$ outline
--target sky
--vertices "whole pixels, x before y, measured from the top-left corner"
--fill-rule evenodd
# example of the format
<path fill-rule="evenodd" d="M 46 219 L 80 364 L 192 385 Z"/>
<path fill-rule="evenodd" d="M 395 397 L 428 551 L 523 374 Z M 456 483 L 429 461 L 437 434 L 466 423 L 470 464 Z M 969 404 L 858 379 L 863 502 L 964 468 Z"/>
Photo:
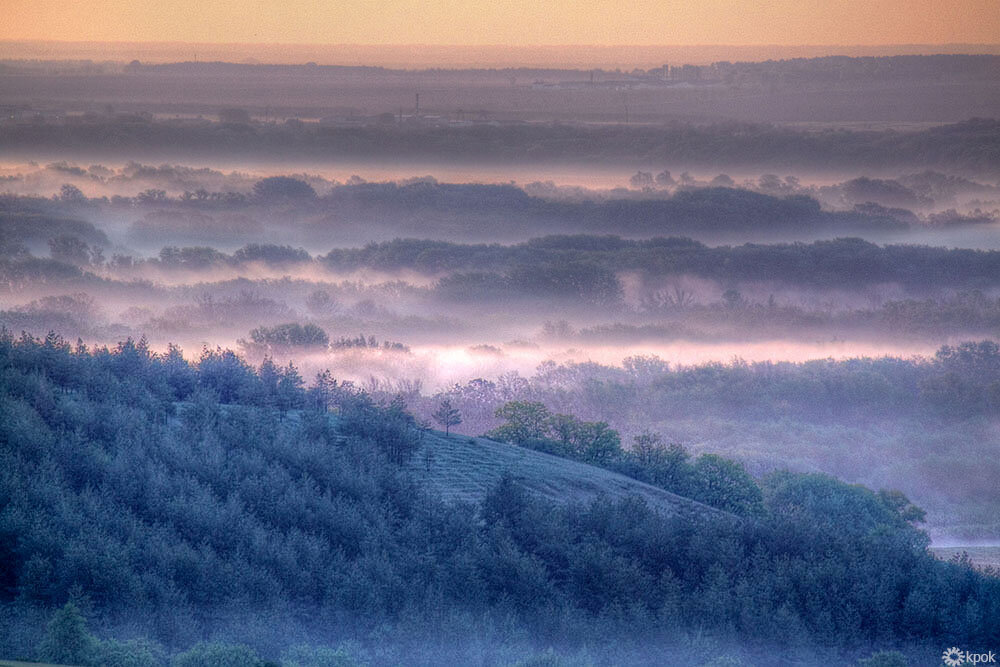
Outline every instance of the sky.
<path fill-rule="evenodd" d="M 1 0 L 0 40 L 173 42 L 301 44 L 444 45 L 687 45 L 710 44 L 751 45 L 850 45 L 990 43 L 1000 42 L 1000 0 L 683 0 L 433 0 Z"/>

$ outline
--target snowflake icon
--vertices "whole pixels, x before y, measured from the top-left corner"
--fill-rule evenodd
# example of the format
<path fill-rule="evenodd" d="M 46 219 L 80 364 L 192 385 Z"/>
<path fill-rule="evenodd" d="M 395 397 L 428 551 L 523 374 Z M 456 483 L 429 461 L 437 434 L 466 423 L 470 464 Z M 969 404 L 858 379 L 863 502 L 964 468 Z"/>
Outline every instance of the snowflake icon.
<path fill-rule="evenodd" d="M 956 647 L 952 647 L 945 650 L 942 655 L 942 661 L 949 667 L 957 667 L 965 662 L 965 655 L 963 651 Z"/>

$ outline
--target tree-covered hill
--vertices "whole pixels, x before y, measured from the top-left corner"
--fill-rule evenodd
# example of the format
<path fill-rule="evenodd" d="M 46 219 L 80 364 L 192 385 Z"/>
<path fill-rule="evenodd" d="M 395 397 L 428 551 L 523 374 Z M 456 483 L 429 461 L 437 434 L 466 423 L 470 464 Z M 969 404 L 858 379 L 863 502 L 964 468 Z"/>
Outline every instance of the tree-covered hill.
<path fill-rule="evenodd" d="M 140 342 L 126 341 L 113 350 L 70 347 L 53 334 L 43 341 L 3 334 L 0 343 L 0 656 L 101 665 L 172 665 L 261 664 L 259 656 L 289 664 L 512 664 L 535 657 L 615 664 L 686 664 L 712 657 L 751 664 L 833 664 L 853 661 L 878 649 L 897 650 L 922 663 L 940 655 L 941 646 L 992 646 L 1000 642 L 1000 581 L 963 565 L 937 561 L 926 552 L 927 537 L 911 524 L 920 516 L 900 494 L 878 493 L 824 476 L 783 473 L 753 483 L 761 502 L 741 521 L 718 511 L 669 513 L 648 494 L 599 492 L 627 484 L 608 474 L 503 445 L 431 435 L 396 401 L 384 405 L 321 374 L 308 390 L 293 365 L 252 368 L 230 351 L 206 351 L 192 364 L 175 349 L 154 355 Z M 482 495 L 440 494 L 441 480 L 477 474 L 476 467 L 500 471 Z M 577 497 L 558 503 L 551 500 L 575 486 Z M 674 506 L 698 507 L 695 503 L 660 494 Z"/>

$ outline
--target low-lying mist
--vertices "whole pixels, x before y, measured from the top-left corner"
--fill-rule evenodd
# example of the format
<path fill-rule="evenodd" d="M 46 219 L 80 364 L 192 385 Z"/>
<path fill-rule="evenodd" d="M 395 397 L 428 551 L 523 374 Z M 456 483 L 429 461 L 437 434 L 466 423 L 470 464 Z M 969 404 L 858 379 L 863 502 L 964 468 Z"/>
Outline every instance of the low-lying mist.
<path fill-rule="evenodd" d="M 324 370 L 387 401 L 398 394 L 424 420 L 446 396 L 463 412 L 459 433 L 477 435 L 497 426 L 494 410 L 510 399 L 541 401 L 554 411 L 610 423 L 627 442 L 649 430 L 698 452 L 724 452 L 760 476 L 781 468 L 832 473 L 853 482 L 901 488 L 927 509 L 934 538 L 990 540 L 998 536 L 991 467 L 970 465 L 996 442 L 993 356 L 988 348 L 973 350 L 978 365 L 962 365 L 941 347 L 997 338 L 1000 326 L 999 188 L 985 179 L 914 170 L 876 178 L 856 173 L 828 180 L 733 173 L 574 170 L 560 183 L 531 180 L 521 184 L 442 183 L 433 176 L 382 182 L 309 169 L 239 171 L 205 167 L 52 163 L 8 166 L 0 208 L 0 327 L 44 338 L 51 331 L 92 348 L 139 340 L 161 355 L 177 345 L 192 363 L 216 349 L 233 349 L 250 363 L 293 364 L 307 380 Z"/>
<path fill-rule="evenodd" d="M 100 244 L 107 255 L 152 255 L 166 246 L 208 246 L 230 253 L 247 244 L 292 244 L 318 256 L 333 248 L 406 238 L 470 243 L 523 241 L 548 234 L 615 234 L 634 239 L 678 235 L 713 243 L 808 241 L 850 236 L 886 243 L 915 243 L 995 249 L 1000 238 L 1000 186 L 935 171 L 903 173 L 887 179 L 845 174 L 842 180 L 809 181 L 796 176 L 676 173 L 666 169 L 613 174 L 597 166 L 592 173 L 580 168 L 563 175 L 568 181 L 513 180 L 473 182 L 476 172 L 460 174 L 464 182 L 443 182 L 430 175 L 375 182 L 354 174 L 342 180 L 306 169 L 274 172 L 274 166 L 252 171 L 223 171 L 218 168 L 139 164 L 81 166 L 63 161 L 41 165 L 8 165 L 1 185 L 8 193 L 0 211 L 9 226 L 25 225 L 29 219 L 51 227 L 23 232 L 17 240 L 38 253 L 49 235 L 69 234 Z M 609 179 L 613 187 L 571 185 L 596 174 Z"/>

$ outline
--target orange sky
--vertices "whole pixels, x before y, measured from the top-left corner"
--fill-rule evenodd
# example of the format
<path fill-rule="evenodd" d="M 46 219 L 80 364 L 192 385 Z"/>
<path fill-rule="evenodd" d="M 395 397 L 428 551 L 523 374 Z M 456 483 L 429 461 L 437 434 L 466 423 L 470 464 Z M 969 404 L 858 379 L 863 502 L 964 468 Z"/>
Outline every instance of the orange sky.
<path fill-rule="evenodd" d="M 469 45 L 666 44 L 903 44 L 994 43 L 1000 41 L 1000 0 L 683 0 L 487 0 L 0 0 L 0 40 L 245 42 L 307 44 L 465 44 Z"/>

